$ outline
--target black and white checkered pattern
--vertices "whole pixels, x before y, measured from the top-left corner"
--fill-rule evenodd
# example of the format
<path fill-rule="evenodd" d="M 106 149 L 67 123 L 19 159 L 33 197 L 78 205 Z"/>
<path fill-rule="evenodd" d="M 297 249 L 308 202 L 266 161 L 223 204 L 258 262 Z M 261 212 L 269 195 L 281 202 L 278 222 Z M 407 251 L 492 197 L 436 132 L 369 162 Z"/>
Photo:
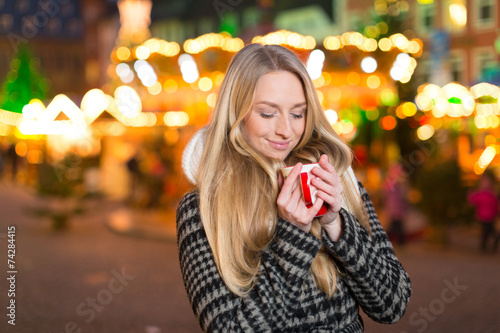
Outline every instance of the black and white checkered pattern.
<path fill-rule="evenodd" d="M 372 237 L 345 208 L 341 210 L 344 226 L 343 237 L 337 242 L 332 242 L 324 230 L 321 241 L 309 233 L 304 232 L 283 219 L 278 219 L 275 236 L 262 255 L 260 270 L 255 285 L 246 297 L 238 297 L 228 289 L 219 275 L 199 214 L 199 194 L 193 191 L 184 197 L 177 210 L 177 236 L 180 264 L 185 286 L 193 310 L 204 332 L 362 332 L 363 328 L 358 309 L 359 305 L 372 320 L 383 323 L 393 323 L 399 320 L 404 313 L 411 294 L 411 284 L 407 274 L 397 259 L 390 242 L 380 224 L 366 190 L 359 184 L 363 201 L 370 220 Z M 329 299 L 315 284 L 310 274 L 310 266 L 321 246 L 325 246 L 337 264 L 340 272 L 337 278 L 337 288 L 333 297 Z"/>

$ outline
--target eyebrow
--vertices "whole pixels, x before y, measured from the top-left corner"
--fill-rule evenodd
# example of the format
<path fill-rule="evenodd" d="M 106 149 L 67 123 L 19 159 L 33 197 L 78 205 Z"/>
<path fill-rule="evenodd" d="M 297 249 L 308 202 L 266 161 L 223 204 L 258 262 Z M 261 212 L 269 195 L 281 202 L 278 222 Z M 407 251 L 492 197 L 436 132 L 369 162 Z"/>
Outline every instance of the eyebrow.
<path fill-rule="evenodd" d="M 272 107 L 275 108 L 279 109 L 279 105 L 276 104 L 271 102 L 265 101 L 260 101 L 254 104 L 256 104 L 256 105 L 260 104 L 264 104 Z M 307 102 L 301 102 L 303 103 L 298 103 L 294 105 L 293 105 L 292 109 L 303 106 L 306 106 L 307 104 Z"/>

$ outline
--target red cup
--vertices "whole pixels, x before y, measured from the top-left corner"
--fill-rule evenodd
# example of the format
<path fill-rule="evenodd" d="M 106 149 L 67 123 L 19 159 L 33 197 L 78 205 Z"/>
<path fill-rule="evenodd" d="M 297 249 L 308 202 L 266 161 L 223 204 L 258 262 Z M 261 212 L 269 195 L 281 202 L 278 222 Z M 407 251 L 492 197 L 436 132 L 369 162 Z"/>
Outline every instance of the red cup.
<path fill-rule="evenodd" d="M 311 208 L 314 204 L 317 198 L 317 189 L 311 184 L 311 180 L 316 177 L 311 174 L 311 170 L 315 167 L 320 167 L 318 163 L 312 163 L 310 164 L 303 164 L 301 172 L 296 182 L 294 185 L 293 189 L 295 189 L 297 185 L 301 186 L 302 193 L 302 197 L 305 203 L 307 208 Z M 323 204 L 318 212 L 315 216 L 317 217 L 322 216 L 327 212 L 327 204 L 323 203 Z M 287 178 L 294 166 L 290 167 L 286 167 L 281 169 L 282 174 L 285 179 Z"/>

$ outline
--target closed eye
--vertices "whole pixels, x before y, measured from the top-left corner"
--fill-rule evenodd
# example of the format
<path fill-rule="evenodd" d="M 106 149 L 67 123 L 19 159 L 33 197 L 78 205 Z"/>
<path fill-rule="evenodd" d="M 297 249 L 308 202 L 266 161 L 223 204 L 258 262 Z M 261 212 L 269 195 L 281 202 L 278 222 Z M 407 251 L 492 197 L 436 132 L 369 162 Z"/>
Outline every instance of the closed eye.
<path fill-rule="evenodd" d="M 262 118 L 269 119 L 273 117 L 273 114 L 271 114 L 259 113 Z"/>
<path fill-rule="evenodd" d="M 292 117 L 294 117 L 296 119 L 302 119 L 304 116 L 305 110 L 301 110 L 301 111 L 293 113 L 291 113 Z"/>

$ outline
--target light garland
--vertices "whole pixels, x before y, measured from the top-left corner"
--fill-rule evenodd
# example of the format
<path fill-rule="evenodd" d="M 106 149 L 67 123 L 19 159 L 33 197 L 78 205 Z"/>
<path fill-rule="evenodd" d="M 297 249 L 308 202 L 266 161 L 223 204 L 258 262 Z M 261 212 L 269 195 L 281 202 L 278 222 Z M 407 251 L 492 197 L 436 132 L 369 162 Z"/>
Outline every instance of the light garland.
<path fill-rule="evenodd" d="M 345 32 L 344 34 L 335 36 L 329 36 L 324 39 L 323 44 L 326 49 L 332 51 L 339 50 L 346 46 L 353 46 L 364 52 L 373 52 L 378 49 L 384 52 L 388 52 L 394 49 L 419 57 L 421 55 L 423 42 L 419 38 L 415 38 L 409 41 L 403 34 L 398 33 L 386 38 L 382 38 L 377 43 L 377 39 L 366 37 L 358 32 Z"/>
<path fill-rule="evenodd" d="M 257 43 L 267 45 L 282 45 L 292 47 L 296 49 L 307 50 L 313 50 L 316 46 L 316 40 L 311 36 L 304 36 L 298 33 L 285 30 L 280 30 L 275 32 L 270 33 L 264 36 L 257 36 L 252 39 L 252 43 Z"/>
<path fill-rule="evenodd" d="M 224 34 L 214 33 L 210 33 L 198 37 L 194 39 L 189 39 L 185 41 L 183 47 L 185 52 L 191 54 L 197 54 L 202 52 L 210 48 L 219 48 L 224 51 L 231 52 L 237 52 L 244 47 L 244 42 L 239 38 L 232 38 Z"/>
<path fill-rule="evenodd" d="M 419 121 L 421 126 L 417 129 L 416 134 L 419 139 L 423 141 L 430 139 L 438 128 L 442 127 L 445 121 L 454 129 L 460 131 L 465 130 L 467 123 L 463 118 L 468 118 L 472 121 L 477 130 L 490 131 L 485 140 L 485 148 L 478 159 L 479 153 L 476 149 L 473 153 L 469 153 L 470 147 L 469 139 L 459 140 L 460 164 L 473 170 L 476 175 L 481 175 L 495 159 L 496 155 L 500 153 L 500 146 L 497 142 L 498 130 L 500 123 L 500 109 L 499 105 L 500 87 L 484 82 L 474 85 L 469 89 L 457 83 L 450 83 L 442 87 L 432 84 L 426 84 L 419 86 L 415 102 L 419 110 L 429 114 L 421 116 Z"/>
<path fill-rule="evenodd" d="M 499 127 L 500 121 L 500 102 L 498 98 L 500 95 L 500 88 L 488 83 L 480 83 L 475 85 L 469 90 L 465 87 L 456 83 L 450 83 L 442 87 L 432 84 L 424 84 L 418 88 L 418 93 L 415 100 L 417 107 L 424 112 L 431 112 L 434 117 L 439 118 L 446 116 L 454 118 L 472 116 L 475 111 L 474 121 L 477 128 L 495 128 Z"/>
<path fill-rule="evenodd" d="M 474 170 L 477 175 L 482 174 L 493 160 L 498 153 L 498 148 L 495 147 L 495 145 L 491 145 L 485 148 L 485 149 L 480 156 L 478 160 L 474 165 Z"/>
<path fill-rule="evenodd" d="M 170 42 L 155 38 L 153 38 L 146 41 L 141 45 L 145 46 L 149 50 L 151 54 L 157 54 L 162 55 L 166 57 L 172 57 L 177 55 L 180 51 L 180 47 L 178 43 L 174 42 Z"/>
<path fill-rule="evenodd" d="M 22 120 L 23 117 L 22 114 L 5 110 L 0 109 L 0 123 L 13 126 L 18 126 Z"/>
<path fill-rule="evenodd" d="M 329 36 L 322 41 L 327 50 L 334 51 L 349 45 L 354 46 L 364 52 L 372 52 L 379 49 L 385 52 L 395 49 L 401 51 L 392 67 L 390 75 L 394 80 L 403 83 L 409 82 L 417 65 L 415 58 L 421 54 L 422 48 L 422 42 L 418 38 L 409 40 L 402 34 L 398 33 L 386 38 L 382 38 L 378 43 L 376 39 L 366 37 L 358 32 L 347 32 L 339 36 Z M 147 64 L 146 60 L 153 54 L 158 54 L 170 57 L 178 55 L 180 50 L 179 44 L 156 38 L 151 38 L 135 48 L 130 49 L 124 46 L 116 48 L 113 54 L 113 61 L 118 64 L 110 70 L 125 84 L 131 83 L 137 75 L 151 96 L 160 94 L 165 87 L 157 81 L 156 74 L 153 69 L 145 65 L 141 67 L 147 75 L 142 75 L 137 69 L 137 64 Z M 184 42 L 183 48 L 186 53 L 178 59 L 179 67 L 185 63 L 185 68 L 181 68 L 184 81 L 192 84 L 200 80 L 199 72 L 193 58 L 189 62 L 180 61 L 190 55 L 199 54 L 210 48 L 218 48 L 230 52 L 236 52 L 244 47 L 244 42 L 238 38 L 232 38 L 226 33 L 208 33 L 193 39 L 189 39 Z M 281 45 L 291 47 L 300 50 L 312 51 L 310 58 L 315 52 L 323 54 L 321 50 L 313 50 L 316 46 L 316 40 L 311 36 L 304 36 L 298 33 L 285 30 L 279 30 L 263 36 L 257 36 L 253 38 L 252 43 L 259 43 L 269 45 Z M 321 70 L 319 62 L 309 59 L 308 64 L 311 69 L 311 77 L 320 79 Z M 200 82 L 191 88 L 198 88 L 203 91 L 211 90 L 210 83 L 205 78 L 201 78 L 208 82 Z M 373 75 L 367 83 L 372 89 L 376 89 L 380 84 L 380 78 Z M 359 77 L 358 73 L 353 73 L 348 81 L 353 85 L 359 84 Z M 124 63 L 135 60 L 134 66 Z M 377 68 L 372 66 L 369 71 L 373 72 Z M 318 68 L 312 68 L 316 63 Z"/>
<path fill-rule="evenodd" d="M 500 106 L 499 102 L 500 88 L 486 83 L 479 84 L 469 89 L 454 83 L 441 87 L 430 85 L 422 85 L 414 103 L 408 102 L 396 109 L 397 118 L 413 117 L 417 108 L 425 112 L 431 112 L 436 119 L 445 116 L 457 118 L 471 116 L 475 111 L 474 120 L 477 128 L 498 128 L 500 121 Z M 327 51 L 334 51 L 349 46 L 363 52 L 374 52 L 378 50 L 384 52 L 395 51 L 400 53 L 390 74 L 394 80 L 405 83 L 410 79 L 416 66 L 416 59 L 422 52 L 422 41 L 417 38 L 410 40 L 401 33 L 377 40 L 357 32 L 347 32 L 341 35 L 326 37 L 322 42 Z M 115 49 L 112 57 L 118 61 L 114 71 L 123 82 L 135 79 L 134 68 L 129 62 L 145 63 L 154 54 L 170 57 L 178 56 L 181 49 L 178 43 L 152 38 L 134 48 L 122 46 Z M 118 109 L 116 98 L 95 91 L 91 94 L 104 96 L 106 107 L 84 108 L 82 99 L 81 111 L 85 114 L 86 125 L 91 124 L 102 112 L 107 111 L 123 125 L 136 127 L 161 125 L 174 126 L 184 126 L 189 116 L 181 114 L 176 118 L 171 114 L 167 117 L 159 113 L 138 112 L 134 117 L 127 117 Z M 219 34 L 210 33 L 186 41 L 183 45 L 185 56 L 199 54 L 210 48 L 218 48 L 224 51 L 238 52 L 245 45 L 241 39 L 231 37 L 226 33 Z M 281 30 L 262 36 L 257 36 L 251 41 L 255 43 L 284 45 L 300 50 L 313 51 L 317 44 L 312 36 L 304 36 L 291 31 Z M 217 77 L 210 75 L 201 76 L 195 75 L 196 79 L 189 79 L 191 88 L 208 94 L 207 103 L 213 106 L 216 95 L 210 90 L 220 84 L 223 73 L 219 73 Z M 173 93 L 177 91 L 181 85 L 182 79 L 170 78 L 165 81 L 153 80 L 146 82 L 150 95 L 157 95 L 163 91 Z M 378 89 L 382 83 L 378 75 L 373 74 L 368 77 L 360 77 L 359 73 L 349 73 L 344 79 L 349 86 L 358 86 L 362 79 L 370 89 Z M 24 116 L 0 110 L 0 123 L 19 126 Z M 313 83 L 318 88 L 330 85 L 332 75 L 321 70 L 321 74 Z M 398 105 L 389 100 L 389 96 L 381 91 L 381 100 L 384 105 Z M 431 135 L 432 129 L 428 126 L 420 130 L 422 139 Z M 351 130 L 350 124 L 342 124 L 347 130 Z M 310 60 L 310 66 L 320 62 Z M 374 69 L 365 69 L 367 73 L 373 73 Z M 137 75 L 147 78 L 153 75 Z M 91 100 L 86 94 L 83 100 Z M 321 94 L 320 98 L 325 99 L 327 95 Z M 328 98 L 334 94 L 328 91 Z M 335 80 L 339 80 L 338 72 Z"/>
<path fill-rule="evenodd" d="M 143 43 L 135 47 L 131 48 L 124 46 L 120 46 L 114 49 L 112 53 L 112 57 L 113 62 L 122 62 L 136 60 L 145 60 L 149 58 L 152 54 L 157 54 L 166 57 L 173 57 L 179 54 L 180 50 L 179 44 L 175 42 L 170 42 L 160 39 L 156 38 L 152 38 L 147 40 Z"/>
<path fill-rule="evenodd" d="M 0 110 L 0 124 L 17 126 L 21 135 L 70 135 L 74 137 L 84 136 L 91 123 L 98 129 L 103 126 L 94 123 L 99 116 L 106 111 L 118 121 L 111 123 L 107 127 L 116 129 L 114 124 L 120 124 L 127 127 L 147 127 L 158 126 L 179 127 L 186 126 L 191 119 L 185 111 L 171 111 L 163 113 L 143 112 L 140 98 L 133 89 L 127 86 L 121 86 L 116 89 L 114 98 L 106 94 L 99 89 L 93 89 L 85 94 L 79 108 L 68 96 L 61 94 L 56 96 L 46 108 L 41 101 L 35 99 L 23 108 L 23 114 Z M 61 120 L 57 119 L 62 112 L 70 120 Z M 107 134 L 118 135 L 114 129 Z M 123 129 L 118 132 L 123 134 Z"/>

